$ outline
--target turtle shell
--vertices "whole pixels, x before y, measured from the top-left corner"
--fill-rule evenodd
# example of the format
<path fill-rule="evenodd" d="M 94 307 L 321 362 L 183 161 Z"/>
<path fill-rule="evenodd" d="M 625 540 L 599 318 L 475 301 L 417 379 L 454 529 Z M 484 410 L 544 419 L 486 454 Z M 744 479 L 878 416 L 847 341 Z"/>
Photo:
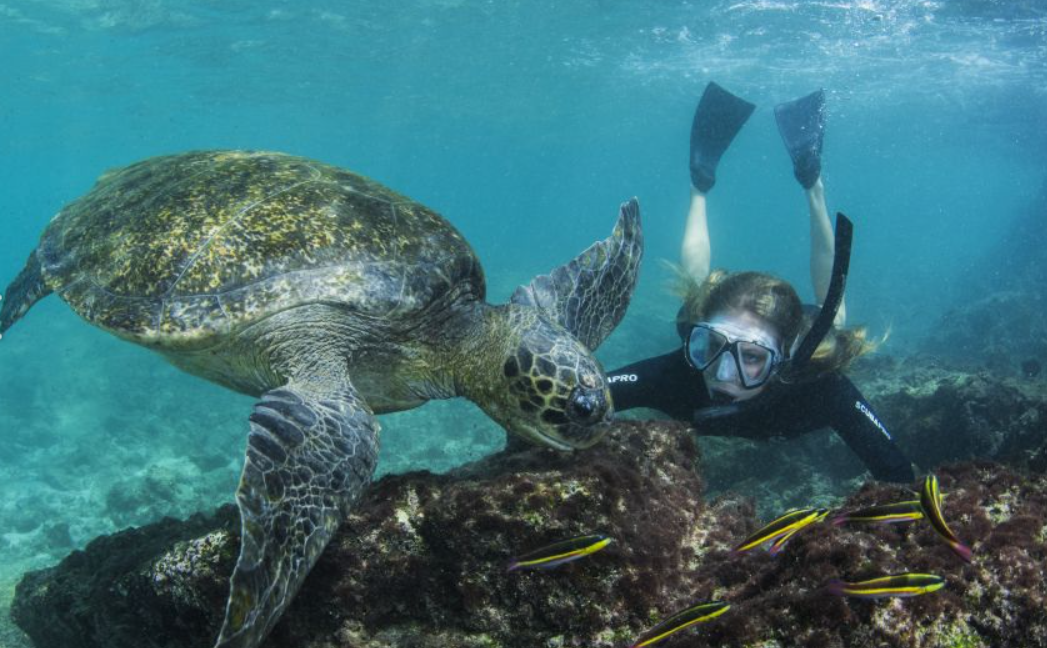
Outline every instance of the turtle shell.
<path fill-rule="evenodd" d="M 484 299 L 482 266 L 461 234 L 437 213 L 363 176 L 312 160 L 273 152 L 205 151 L 153 158 L 104 174 L 90 192 L 64 208 L 45 229 L 38 251 L 46 283 L 85 319 L 122 337 L 159 345 L 205 342 L 274 313 L 308 303 L 336 303 L 370 317 L 410 317 L 443 299 Z"/>

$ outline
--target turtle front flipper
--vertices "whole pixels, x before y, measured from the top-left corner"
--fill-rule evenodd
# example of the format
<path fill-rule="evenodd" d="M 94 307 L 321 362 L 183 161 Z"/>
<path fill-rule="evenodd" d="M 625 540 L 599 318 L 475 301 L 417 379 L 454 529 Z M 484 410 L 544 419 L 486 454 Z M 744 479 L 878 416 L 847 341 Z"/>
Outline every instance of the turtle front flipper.
<path fill-rule="evenodd" d="M 595 350 L 623 318 L 635 287 L 643 252 L 643 240 L 638 201 L 634 198 L 621 205 L 619 217 L 611 237 L 595 243 L 570 262 L 553 270 L 549 274 L 536 276 L 528 285 L 518 287 L 511 299 L 512 303 L 535 306 L 542 310 L 569 331 L 591 350 Z"/>
<path fill-rule="evenodd" d="M 348 383 L 332 385 L 319 380 L 320 384 L 294 383 L 265 393 L 251 413 L 246 461 L 237 492 L 242 525 L 242 538 L 239 558 L 231 578 L 231 588 L 225 619 L 215 648 L 253 648 L 262 642 L 282 614 L 347 513 L 349 507 L 371 479 L 377 462 L 379 425 L 368 407 Z"/>

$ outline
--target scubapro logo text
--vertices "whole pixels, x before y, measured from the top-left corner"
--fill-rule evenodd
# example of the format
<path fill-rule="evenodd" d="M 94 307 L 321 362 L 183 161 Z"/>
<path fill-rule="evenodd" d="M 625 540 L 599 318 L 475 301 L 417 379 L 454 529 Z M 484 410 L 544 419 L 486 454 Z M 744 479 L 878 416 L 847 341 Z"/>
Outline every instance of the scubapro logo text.
<path fill-rule="evenodd" d="M 855 401 L 855 408 L 861 412 L 889 439 L 893 438 L 882 424 L 868 408 L 865 404 L 860 401 Z"/>
<path fill-rule="evenodd" d="M 637 382 L 639 377 L 635 374 L 621 374 L 621 375 L 608 376 L 608 383 L 627 382 Z"/>

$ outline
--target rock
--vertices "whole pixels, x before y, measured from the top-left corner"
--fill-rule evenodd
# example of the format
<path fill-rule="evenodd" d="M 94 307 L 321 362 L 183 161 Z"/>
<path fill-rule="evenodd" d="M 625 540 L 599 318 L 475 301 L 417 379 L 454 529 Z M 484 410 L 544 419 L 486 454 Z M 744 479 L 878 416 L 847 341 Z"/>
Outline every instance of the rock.
<path fill-rule="evenodd" d="M 53 646 L 84 648 L 96 646 L 175 646 L 202 645 L 199 633 L 224 606 L 228 591 L 228 578 L 235 560 L 231 538 L 238 537 L 238 513 L 229 505 L 212 516 L 197 515 L 184 522 L 168 518 L 157 523 L 97 538 L 81 551 L 75 551 L 55 567 L 27 573 L 17 587 L 11 611 L 12 618 L 28 634 L 38 648 Z"/>
<path fill-rule="evenodd" d="M 825 522 L 799 532 L 777 558 L 756 550 L 735 558 L 728 550 L 758 525 L 750 500 L 730 497 L 703 504 L 694 444 L 679 425 L 624 423 L 598 449 L 567 455 L 536 449 L 517 454 L 499 454 L 450 475 L 423 473 L 386 477 L 372 486 L 331 544 L 265 645 L 271 648 L 453 648 L 563 646 L 622 647 L 656 621 L 696 601 L 719 598 L 732 604 L 727 614 L 703 627 L 684 631 L 688 646 L 841 648 L 855 646 L 931 648 L 941 646 L 1046 646 L 1047 476 L 1029 476 L 990 462 L 953 465 L 939 470 L 946 516 L 954 531 L 975 551 L 972 565 L 959 560 L 926 522 L 887 526 L 834 526 Z M 183 523 L 170 520 L 96 540 L 54 568 L 28 574 L 18 588 L 13 614 L 38 647 L 208 646 L 217 629 L 238 541 L 234 508 L 226 506 L 211 517 L 196 516 Z M 829 578 L 860 579 L 908 571 L 935 573 L 948 581 L 941 591 L 913 599 L 868 601 L 833 597 L 822 590 Z M 609 533 L 616 542 L 597 554 L 554 570 L 505 572 L 510 556 L 549 542 L 594 531 Z M 916 486 L 869 484 L 847 499 L 846 508 L 911 499 Z"/>
<path fill-rule="evenodd" d="M 929 355 L 898 359 L 880 354 L 861 359 L 849 374 L 863 392 L 881 420 L 919 471 L 931 471 L 941 464 L 971 459 L 991 459 L 1040 473 L 1047 472 L 1047 383 L 1003 377 L 984 371 L 969 371 L 946 367 Z M 795 506 L 832 506 L 855 489 L 868 477 L 864 466 L 834 432 L 820 430 L 789 441 L 754 441 L 737 438 L 700 437 L 698 441 L 704 458 L 703 477 L 710 496 L 737 490 L 756 498 L 760 515 L 767 518 Z"/>
<path fill-rule="evenodd" d="M 909 457 L 926 471 L 942 464 L 968 459 L 991 459 L 1017 466 L 1036 469 L 1034 457 L 1047 451 L 1047 384 L 1003 377 L 984 371 L 972 372 L 945 368 L 917 358 L 909 364 L 882 368 L 872 375 L 861 371 L 856 377 L 865 393 Z"/>
<path fill-rule="evenodd" d="M 1047 297 L 1043 293 L 1043 286 L 1038 286 L 1036 291 L 1025 289 L 989 292 L 961 303 L 949 309 L 936 324 L 933 331 L 922 343 L 921 348 L 956 365 L 970 369 L 987 369 L 1001 375 L 1020 377 L 1032 373 L 1033 378 L 1038 376 L 1043 362 L 1047 362 Z"/>
<path fill-rule="evenodd" d="M 954 306 L 933 324 L 922 342 L 921 349 L 967 367 L 987 368 L 1004 375 L 1036 377 L 1047 358 L 1047 254 L 1047 228 L 1043 225 L 1047 214 L 1047 177 L 1028 207 L 1002 219 L 1001 239 L 979 258 L 972 259 L 956 283 Z"/>
<path fill-rule="evenodd" d="M 61 521 L 48 522 L 43 527 L 43 534 L 49 548 L 54 549 L 61 549 L 68 550 L 74 546 L 70 531 L 69 524 Z"/>
<path fill-rule="evenodd" d="M 703 503 L 694 442 L 682 424 L 622 424 L 596 449 L 570 454 L 541 449 L 492 456 L 449 475 L 414 473 L 383 478 L 369 489 L 322 557 L 268 642 L 269 646 L 356 646 L 365 647 L 482 646 L 530 647 L 555 642 L 567 645 L 618 646 L 645 625 L 653 612 L 686 604 L 693 593 L 688 583 L 708 552 L 723 549 L 753 517 L 751 503 L 730 501 L 711 508 Z M 19 586 L 12 614 L 38 647 L 206 646 L 216 635 L 239 538 L 232 509 L 223 509 L 213 518 L 198 517 L 183 525 L 169 521 L 99 539 L 51 569 L 28 574 Z M 554 541 L 595 532 L 610 534 L 616 542 L 591 558 L 548 572 L 505 572 L 510 557 Z"/>
<path fill-rule="evenodd" d="M 875 356 L 858 364 L 852 374 L 886 424 L 922 471 L 935 470 L 941 478 L 949 523 L 976 550 L 974 565 L 961 564 L 925 523 L 854 530 L 821 525 L 799 534 L 776 560 L 760 552 L 732 560 L 727 550 L 754 528 L 791 506 L 861 506 L 909 499 L 917 486 L 861 485 L 863 468 L 834 435 L 816 433 L 788 443 L 758 443 L 736 439 L 701 439 L 703 459 L 685 425 L 669 422 L 621 422 L 603 443 L 587 451 L 567 454 L 536 448 L 497 454 L 444 475 L 419 472 L 382 478 L 365 493 L 265 645 L 311 648 L 622 646 L 660 618 L 700 599 L 730 600 L 732 611 L 699 631 L 688 631 L 689 646 L 1047 646 L 1044 565 L 1047 555 L 1047 393 L 1042 383 L 944 367 L 930 359 Z M 25 575 L 11 612 L 39 648 L 151 646 L 170 648 L 210 645 L 220 623 L 240 537 L 236 509 L 228 505 L 212 515 L 170 520 L 97 539 L 55 567 Z M 820 587 L 829 578 L 859 579 L 903 571 L 927 571 L 945 576 L 949 585 L 938 593 L 910 600 L 870 602 L 826 597 Z M 548 572 L 504 572 L 510 557 L 551 542 L 598 531 L 616 540 L 599 554 Z M 703 478 L 722 494 L 708 503 L 703 497 Z M 992 458 L 994 463 L 954 464 L 972 458 Z"/>
<path fill-rule="evenodd" d="M 688 646 L 762 646 L 820 648 L 871 646 L 879 648 L 930 648 L 961 646 L 1020 646 L 1027 648 L 1047 646 L 1047 582 L 1044 577 L 1044 561 L 1047 556 L 1047 477 L 1023 475 L 999 464 L 983 462 L 949 466 L 938 471 L 944 495 L 943 508 L 949 525 L 974 551 L 973 564 L 963 563 L 925 522 L 876 526 L 820 524 L 798 533 L 778 557 L 755 551 L 737 560 L 710 555 L 692 583 L 695 592 L 711 592 L 732 603 L 732 609 Z M 933 573 L 946 579 L 944 590 L 911 599 L 860 600 L 828 596 L 822 588 L 829 579 L 859 580 L 904 572 Z M 848 499 L 842 508 L 849 509 L 913 499 L 911 488 L 870 483 Z"/>

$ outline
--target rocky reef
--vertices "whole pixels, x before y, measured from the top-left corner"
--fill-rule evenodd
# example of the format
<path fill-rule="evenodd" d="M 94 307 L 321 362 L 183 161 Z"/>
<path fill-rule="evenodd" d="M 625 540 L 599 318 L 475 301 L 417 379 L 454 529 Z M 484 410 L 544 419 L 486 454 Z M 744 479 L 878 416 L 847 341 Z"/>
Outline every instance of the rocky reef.
<path fill-rule="evenodd" d="M 996 463 L 965 463 L 937 471 L 945 493 L 944 507 L 952 529 L 975 549 L 973 564 L 963 563 L 925 522 L 880 526 L 819 524 L 800 533 L 777 558 L 756 552 L 737 561 L 712 556 L 698 572 L 693 586 L 700 591 L 721 587 L 720 597 L 733 601 L 730 619 L 707 629 L 694 645 L 708 646 L 901 647 L 931 648 L 1047 646 L 1047 622 L 1042 615 L 1047 595 L 1044 561 L 1047 556 L 1047 479 L 1018 474 Z M 860 600 L 827 596 L 822 587 L 828 579 L 860 580 L 905 572 L 931 573 L 944 577 L 947 585 L 938 592 L 911 599 Z M 850 509 L 912 499 L 911 489 L 870 483 L 846 501 L 841 508 Z"/>
<path fill-rule="evenodd" d="M 921 467 L 929 469 L 943 463 L 971 459 L 990 459 L 1039 472 L 1047 471 L 1047 384 L 1039 379 L 1003 377 L 987 370 L 963 371 L 943 366 L 928 356 L 918 356 L 902 361 L 881 357 L 873 367 L 860 368 L 855 374 L 866 394 L 889 425 L 908 455 Z"/>
<path fill-rule="evenodd" d="M 850 373 L 905 453 L 922 472 L 932 470 L 941 464 L 984 458 L 1036 473 L 1047 473 L 1047 384 L 1039 379 L 1004 377 L 986 370 L 962 370 L 942 363 L 940 359 L 926 355 L 899 358 L 877 354 L 860 360 Z M 738 492 L 755 497 L 760 515 L 771 515 L 790 506 L 831 506 L 857 489 L 866 479 L 865 468 L 835 433 L 827 430 L 785 442 L 757 442 L 744 439 L 703 437 L 698 439 L 703 455 L 703 475 L 709 495 Z"/>
<path fill-rule="evenodd" d="M 622 643 L 641 621 L 632 617 L 655 601 L 681 602 L 688 596 L 685 573 L 674 567 L 693 559 L 713 521 L 702 500 L 696 449 L 684 426 L 626 424 L 593 451 L 571 455 L 540 449 L 494 456 L 448 475 L 413 473 L 380 479 L 366 494 L 321 559 L 268 643 L 272 646 L 533 646 L 535 639 L 591 642 L 602 636 L 606 645 Z M 215 635 L 223 607 L 224 591 L 239 541 L 235 512 L 225 508 L 209 519 L 195 518 L 184 526 L 172 521 L 99 539 L 52 569 L 28 574 L 18 589 L 12 615 L 38 646 L 201 646 Z M 512 555 L 560 539 L 593 532 L 609 533 L 617 542 L 593 558 L 550 573 L 505 573 Z"/>
<path fill-rule="evenodd" d="M 997 374 L 1030 378 L 1043 378 L 1043 366 L 1047 361 L 1047 300 L 1043 294 L 1044 286 L 1038 284 L 1036 292 L 1025 288 L 1010 290 L 992 290 L 958 303 L 952 307 L 935 323 L 934 332 L 923 341 L 922 348 L 957 365 L 973 369 L 987 369 Z"/>
<path fill-rule="evenodd" d="M 980 258 L 973 259 L 966 272 L 955 282 L 953 305 L 932 323 L 919 348 L 965 368 L 987 368 L 998 374 L 1041 379 L 1047 359 L 1047 256 L 1044 251 L 1047 246 L 1047 177 L 1027 208 L 1007 218 L 999 241 Z"/>
<path fill-rule="evenodd" d="M 447 475 L 415 473 L 382 478 L 367 492 L 329 547 L 265 645 L 271 646 L 368 648 L 622 646 L 659 619 L 697 600 L 729 600 L 732 609 L 705 627 L 687 630 L 664 645 L 841 647 L 846 646 L 1047 646 L 1047 573 L 1047 479 L 992 463 L 966 463 L 939 469 L 946 515 L 957 534 L 975 549 L 973 565 L 961 562 L 926 523 L 856 528 L 819 524 L 798 534 L 777 558 L 758 550 L 737 558 L 729 554 L 734 543 L 760 525 L 751 499 L 734 496 L 703 500 L 697 446 L 682 424 L 624 422 L 597 448 L 568 455 L 541 449 L 497 454 Z M 98 539 L 53 568 L 28 574 L 19 587 L 12 614 L 39 648 L 153 646 L 168 648 L 208 645 L 216 632 L 239 538 L 235 511 L 230 507 L 183 522 L 170 520 Z M 934 572 L 947 580 L 944 590 L 915 599 L 870 601 L 829 597 L 821 588 L 829 578 L 859 579 L 907 571 Z M 565 538 L 595 532 L 609 534 L 616 542 L 597 554 L 551 571 L 505 571 L 511 556 Z M 913 498 L 905 487 L 870 484 L 857 491 L 842 506 L 855 507 Z"/>

